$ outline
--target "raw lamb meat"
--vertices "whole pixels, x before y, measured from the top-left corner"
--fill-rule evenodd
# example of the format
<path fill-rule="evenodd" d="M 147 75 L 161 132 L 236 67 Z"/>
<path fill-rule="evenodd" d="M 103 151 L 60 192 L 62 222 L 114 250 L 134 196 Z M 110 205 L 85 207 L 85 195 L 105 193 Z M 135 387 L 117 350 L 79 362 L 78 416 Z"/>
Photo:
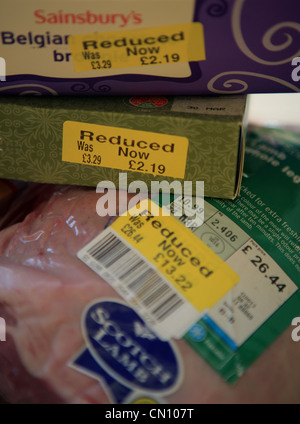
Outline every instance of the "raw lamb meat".
<path fill-rule="evenodd" d="M 96 203 L 100 196 L 93 190 L 71 187 L 51 189 L 48 200 L 43 202 L 21 222 L 4 229 L 0 234 L 0 316 L 6 319 L 7 338 L 5 342 L 0 342 L 0 394 L 9 403 L 113 403 L 114 399 L 101 381 L 70 366 L 70 362 L 86 345 L 81 326 L 81 316 L 87 305 L 94 301 L 106 298 L 125 303 L 110 285 L 76 257 L 76 253 L 112 222 L 111 217 L 98 217 L 96 210 Z M 183 340 L 172 341 L 179 355 L 181 364 L 180 378 L 176 388 L 163 396 L 165 402 L 178 404 L 225 403 L 300 403 L 300 344 L 292 341 L 290 327 L 274 342 L 232 387 L 228 384 Z"/>

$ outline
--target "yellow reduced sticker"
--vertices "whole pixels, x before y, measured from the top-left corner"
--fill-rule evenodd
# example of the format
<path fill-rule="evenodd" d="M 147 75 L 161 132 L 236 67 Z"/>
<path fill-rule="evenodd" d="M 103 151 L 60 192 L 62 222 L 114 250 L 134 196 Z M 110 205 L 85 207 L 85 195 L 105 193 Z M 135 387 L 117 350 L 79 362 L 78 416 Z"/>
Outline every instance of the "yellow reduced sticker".
<path fill-rule="evenodd" d="M 159 403 L 155 400 L 151 398 L 147 397 L 140 397 L 142 398 L 138 398 L 131 402 L 131 404 L 157 404 Z"/>
<path fill-rule="evenodd" d="M 188 145 L 188 139 L 184 137 L 108 126 L 70 121 L 65 121 L 63 127 L 63 138 L 62 159 L 63 161 L 122 170 L 161 175 L 177 178 L 184 178 L 185 173 Z"/>
<path fill-rule="evenodd" d="M 205 49 L 203 25 L 198 22 L 172 25 L 159 27 L 129 30 L 125 30 L 106 32 L 98 32 L 87 34 L 73 35 L 69 36 L 68 42 L 76 72 L 92 70 L 104 70 L 128 67 L 141 67 L 152 65 L 173 64 L 183 62 L 189 62 L 205 60 Z"/>
<path fill-rule="evenodd" d="M 172 216 L 162 216 L 162 211 L 160 207 L 150 200 L 146 199 L 137 205 L 139 212 L 134 214 L 130 209 L 125 216 L 120 216 L 111 226 L 117 233 L 158 269 L 161 274 L 165 277 L 182 296 L 200 312 L 210 308 L 234 286 L 239 280 L 238 274 L 234 271 L 206 245 Z"/>

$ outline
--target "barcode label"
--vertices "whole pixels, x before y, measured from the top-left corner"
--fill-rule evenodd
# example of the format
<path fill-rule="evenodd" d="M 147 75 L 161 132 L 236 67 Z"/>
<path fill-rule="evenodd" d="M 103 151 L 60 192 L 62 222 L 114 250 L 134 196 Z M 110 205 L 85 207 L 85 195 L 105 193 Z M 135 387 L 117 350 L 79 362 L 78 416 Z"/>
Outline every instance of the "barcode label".
<path fill-rule="evenodd" d="M 167 340 L 173 337 L 178 338 L 182 337 L 185 333 L 199 318 L 200 314 L 163 275 L 159 273 L 155 267 L 117 233 L 112 228 L 108 228 L 84 248 L 78 252 L 77 256 L 103 278 L 128 302 L 132 305 L 146 322 L 161 339 Z"/>

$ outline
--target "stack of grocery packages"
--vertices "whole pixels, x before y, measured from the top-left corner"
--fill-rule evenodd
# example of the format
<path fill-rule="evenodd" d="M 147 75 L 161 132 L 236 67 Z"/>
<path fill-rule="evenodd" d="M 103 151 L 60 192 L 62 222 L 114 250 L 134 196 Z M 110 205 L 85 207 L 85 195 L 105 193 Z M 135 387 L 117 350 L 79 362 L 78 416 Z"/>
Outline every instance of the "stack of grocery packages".
<path fill-rule="evenodd" d="M 247 127 L 247 93 L 299 92 L 297 68 L 291 57 L 298 51 L 300 12 L 298 0 L 272 1 L 272 15 L 267 0 L 149 0 L 33 1 L 9 0 L 1 12 L 0 27 L 0 403 L 196 404 L 211 403 L 300 403 L 299 337 L 300 233 L 300 135 L 282 129 Z"/>

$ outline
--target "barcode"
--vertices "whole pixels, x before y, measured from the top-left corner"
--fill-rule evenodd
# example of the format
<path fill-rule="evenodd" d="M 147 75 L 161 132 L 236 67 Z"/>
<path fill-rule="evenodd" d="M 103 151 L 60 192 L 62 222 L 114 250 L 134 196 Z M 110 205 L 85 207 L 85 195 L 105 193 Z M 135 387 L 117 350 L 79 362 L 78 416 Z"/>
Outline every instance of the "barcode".
<path fill-rule="evenodd" d="M 160 322 L 178 310 L 186 302 L 173 287 L 160 275 L 156 269 L 152 267 L 130 247 L 119 238 L 116 234 L 109 230 L 107 234 L 99 241 L 87 250 L 88 254 L 115 277 L 119 279 L 124 284 L 131 295 L 134 294 L 135 300 L 143 305 L 156 321 Z"/>

